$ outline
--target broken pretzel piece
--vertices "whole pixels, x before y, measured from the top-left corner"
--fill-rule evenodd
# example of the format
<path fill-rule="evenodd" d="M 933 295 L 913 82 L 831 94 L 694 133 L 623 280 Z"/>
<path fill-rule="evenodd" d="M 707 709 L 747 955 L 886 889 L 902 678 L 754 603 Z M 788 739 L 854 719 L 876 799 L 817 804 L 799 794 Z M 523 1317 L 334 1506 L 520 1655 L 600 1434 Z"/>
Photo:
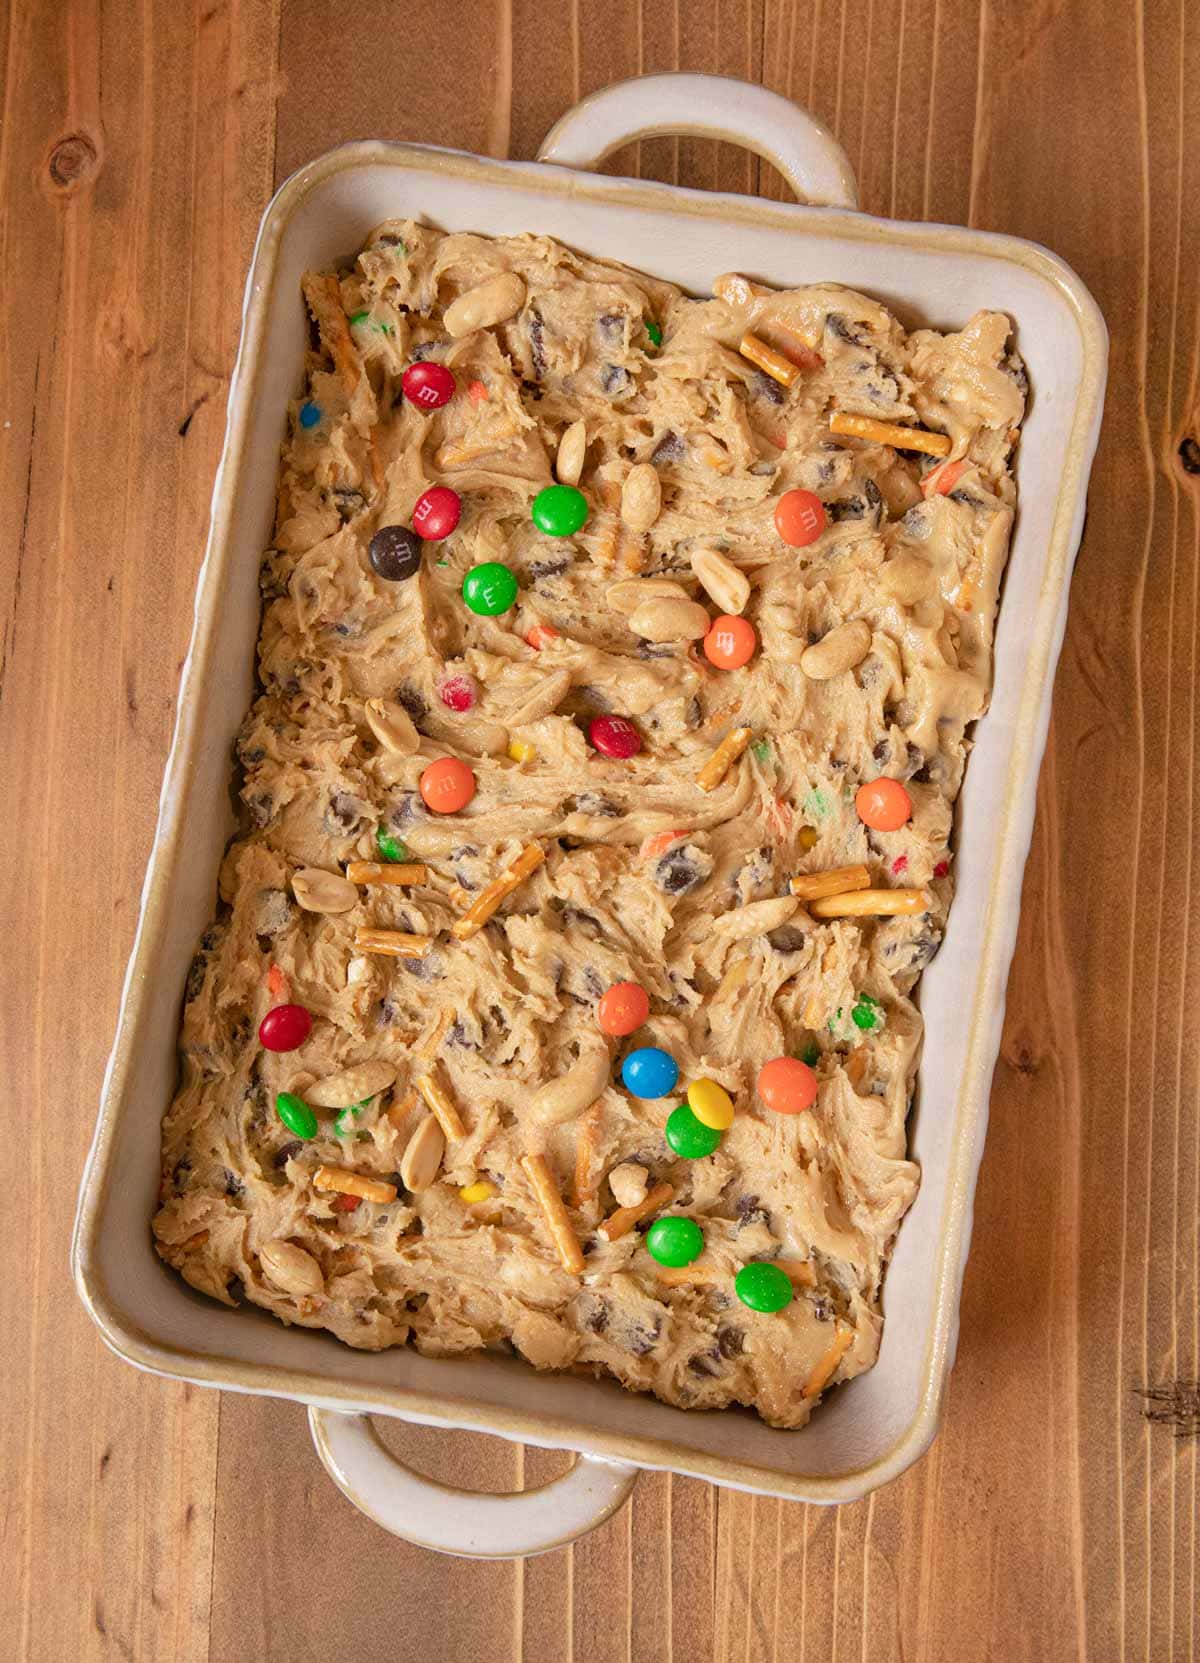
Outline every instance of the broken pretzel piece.
<path fill-rule="evenodd" d="M 431 1070 L 417 1076 L 416 1086 L 449 1141 L 460 1141 L 466 1134 L 466 1129 L 451 1095 L 437 1073 Z"/>
<path fill-rule="evenodd" d="M 921 914 L 929 909 L 931 902 L 928 893 L 921 889 L 859 889 L 850 892 L 828 895 L 810 902 L 808 909 L 814 917 L 827 918 Z"/>
<path fill-rule="evenodd" d="M 670 1203 L 674 1197 L 675 1191 L 671 1184 L 663 1182 L 651 1189 L 643 1200 L 635 1206 L 618 1208 L 606 1218 L 599 1227 L 599 1234 L 610 1243 L 629 1233 L 637 1223 Z"/>
<path fill-rule="evenodd" d="M 753 730 L 747 726 L 733 729 L 713 752 L 697 776 L 697 783 L 701 789 L 707 792 L 719 785 L 732 765 L 747 749 Z"/>
<path fill-rule="evenodd" d="M 807 1399 L 818 1396 L 835 1372 L 843 1356 L 853 1343 L 855 1331 L 852 1327 L 837 1324 L 834 1337 L 825 1352 L 812 1369 L 802 1389 L 802 1396 Z"/>
<path fill-rule="evenodd" d="M 353 861 L 347 864 L 346 877 L 350 883 L 364 886 L 385 885 L 420 885 L 426 882 L 428 874 L 425 864 L 381 863 L 366 861 Z"/>
<path fill-rule="evenodd" d="M 839 896 L 849 891 L 866 890 L 870 888 L 870 877 L 865 864 L 844 867 L 794 876 L 789 883 L 791 894 L 805 901 L 814 900 L 827 896 Z"/>
<path fill-rule="evenodd" d="M 396 1199 L 397 1189 L 393 1184 L 380 1180 L 370 1179 L 350 1170 L 321 1164 L 314 1172 L 312 1182 L 314 1190 L 334 1191 L 385 1205 Z"/>
<path fill-rule="evenodd" d="M 530 844 L 524 848 L 515 861 L 497 878 L 488 884 L 471 906 L 451 927 L 451 933 L 458 940 L 467 940 L 480 930 L 497 910 L 503 901 L 545 861 L 545 851 L 540 845 Z"/>
<path fill-rule="evenodd" d="M 952 447 L 950 436 L 919 428 L 910 428 L 900 424 L 883 422 L 873 418 L 834 411 L 830 417 L 830 431 L 836 434 L 866 439 L 895 448 L 918 451 L 935 456 L 947 456 Z"/>
<path fill-rule="evenodd" d="M 433 945 L 433 937 L 388 929 L 359 926 L 355 932 L 354 945 L 365 952 L 408 959 L 418 959 L 424 957 Z"/>
<path fill-rule="evenodd" d="M 751 333 L 745 333 L 739 344 L 739 354 L 785 388 L 791 388 L 801 372 L 798 366 L 763 340 Z"/>
<path fill-rule="evenodd" d="M 544 1156 L 539 1153 L 522 1156 L 521 1162 L 535 1194 L 564 1269 L 575 1276 L 583 1273 L 585 1263 L 581 1245 L 569 1218 L 567 1211 Z"/>

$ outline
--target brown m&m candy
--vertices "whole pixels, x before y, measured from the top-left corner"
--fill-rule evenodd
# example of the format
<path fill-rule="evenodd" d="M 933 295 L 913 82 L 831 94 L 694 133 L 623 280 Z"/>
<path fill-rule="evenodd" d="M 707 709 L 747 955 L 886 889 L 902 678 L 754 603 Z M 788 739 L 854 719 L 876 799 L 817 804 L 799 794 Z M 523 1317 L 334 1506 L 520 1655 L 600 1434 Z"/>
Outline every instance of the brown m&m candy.
<path fill-rule="evenodd" d="M 369 545 L 368 556 L 371 566 L 378 576 L 389 582 L 399 582 L 410 578 L 420 569 L 422 554 L 422 540 L 416 533 L 402 525 L 395 524 L 383 527 L 374 534 Z"/>

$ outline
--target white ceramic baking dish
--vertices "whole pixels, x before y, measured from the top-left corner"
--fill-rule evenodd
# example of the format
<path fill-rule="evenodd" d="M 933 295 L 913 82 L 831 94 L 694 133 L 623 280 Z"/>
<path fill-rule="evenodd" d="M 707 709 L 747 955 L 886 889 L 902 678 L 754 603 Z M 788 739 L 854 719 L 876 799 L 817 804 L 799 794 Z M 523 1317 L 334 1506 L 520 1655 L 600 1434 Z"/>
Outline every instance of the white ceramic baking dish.
<path fill-rule="evenodd" d="M 331 152 L 290 178 L 266 210 L 247 286 L 243 329 L 175 733 L 97 1131 L 83 1182 L 72 1257 L 79 1292 L 110 1346 L 130 1362 L 165 1376 L 307 1402 L 321 1459 L 350 1498 L 394 1532 L 446 1551 L 500 1557 L 558 1546 L 597 1523 L 623 1501 L 640 1467 L 663 1468 L 766 1494 L 825 1503 L 857 1498 L 903 1471 L 931 1442 L 956 1344 L 959 1295 L 1052 689 L 1106 373 L 1106 329 L 1091 296 L 1063 262 L 1031 243 L 954 227 L 888 222 L 857 213 L 854 180 L 843 153 L 821 125 L 775 94 L 736 82 L 681 74 L 622 83 L 584 101 L 552 130 L 536 164 L 512 164 L 402 143 L 357 143 Z M 542 232 L 706 293 L 715 275 L 733 268 L 780 286 L 831 278 L 882 298 L 907 323 L 957 327 L 979 306 L 1011 314 L 1034 390 L 1019 454 L 1020 508 L 1000 616 L 992 710 L 980 724 L 958 811 L 957 893 L 944 946 L 921 985 L 927 1033 L 910 1145 L 924 1175 L 885 1282 L 886 1327 L 877 1368 L 834 1394 L 804 1431 L 773 1431 L 747 1412 L 688 1413 L 582 1376 L 541 1374 L 499 1355 L 429 1361 L 404 1348 L 375 1355 L 348 1350 L 326 1334 L 285 1328 L 254 1307 L 232 1312 L 193 1293 L 153 1255 L 148 1222 L 158 1190 L 160 1117 L 175 1088 L 177 1026 L 187 966 L 212 909 L 219 855 L 232 829 L 228 785 L 232 739 L 252 695 L 260 552 L 270 539 L 284 407 L 300 386 L 306 329 L 299 277 L 356 249 L 380 219 L 407 215 L 482 233 Z M 370 1412 L 577 1450 L 581 1460 L 557 1484 L 512 1498 L 447 1492 L 401 1467 L 372 1435 Z M 775 162 L 807 205 L 785 205 L 585 173 L 630 138 L 667 131 L 738 141 Z"/>

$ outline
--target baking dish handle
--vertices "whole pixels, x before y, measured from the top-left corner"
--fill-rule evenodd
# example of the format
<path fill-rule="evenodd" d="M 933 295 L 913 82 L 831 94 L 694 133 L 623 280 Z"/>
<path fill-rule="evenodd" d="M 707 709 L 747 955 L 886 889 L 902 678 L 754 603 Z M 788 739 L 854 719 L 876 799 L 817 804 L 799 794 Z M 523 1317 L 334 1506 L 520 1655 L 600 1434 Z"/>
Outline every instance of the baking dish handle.
<path fill-rule="evenodd" d="M 634 140 L 661 135 L 691 135 L 720 139 L 746 147 L 776 166 L 803 203 L 851 209 L 858 207 L 857 183 L 851 164 L 840 144 L 819 120 L 784 97 L 764 87 L 731 78 L 701 74 L 671 73 L 624 80 L 594 92 L 566 113 L 548 133 L 538 153 L 538 160 L 581 169 L 594 168 L 621 146 Z"/>
<path fill-rule="evenodd" d="M 539 1488 L 512 1494 L 484 1494 L 456 1489 L 417 1474 L 400 1462 L 382 1443 L 369 1416 L 309 1406 L 309 1424 L 318 1455 L 339 1489 L 354 1505 L 388 1531 L 417 1545 L 452 1555 L 485 1559 L 528 1557 L 562 1547 L 606 1521 L 627 1500 L 640 1469 L 581 1454 L 570 1472 Z"/>

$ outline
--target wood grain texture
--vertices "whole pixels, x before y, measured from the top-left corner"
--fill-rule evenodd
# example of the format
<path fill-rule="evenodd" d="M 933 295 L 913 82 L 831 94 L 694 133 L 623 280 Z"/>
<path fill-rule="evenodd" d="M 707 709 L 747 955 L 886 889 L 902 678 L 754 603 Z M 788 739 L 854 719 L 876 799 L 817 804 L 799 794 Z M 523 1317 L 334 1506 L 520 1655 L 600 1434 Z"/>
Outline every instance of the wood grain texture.
<path fill-rule="evenodd" d="M 1191 891 L 1196 819 L 1200 478 L 1180 466 L 1179 443 L 1200 426 L 1200 20 L 1187 0 L 479 0 L 363 0 L 348 12 L 314 0 L 8 0 L 0 5 L 0 607 L 4 610 L 0 718 L 9 838 L 0 878 L 8 940 L 0 1014 L 10 1087 L 0 1312 L 3 1346 L 0 1634 L 14 1660 L 381 1660 L 628 1663 L 961 1663 L 1196 1658 L 1198 1443 L 1143 1421 L 1135 1387 L 1200 1375 L 1200 1050 L 1193 1013 L 1200 919 Z M 945 1429 L 927 1460 L 867 1503 L 840 1510 L 805 1509 L 648 1474 L 629 1508 L 576 1548 L 519 1566 L 445 1560 L 387 1539 L 345 1503 L 318 1468 L 297 1406 L 215 1395 L 141 1378 L 105 1353 L 68 1287 L 69 1228 L 154 820 L 254 230 L 274 181 L 333 142 L 378 133 L 526 157 L 571 101 L 615 77 L 678 66 L 758 78 L 828 120 L 851 155 L 869 211 L 990 226 L 1044 240 L 1082 272 L 1113 331 L 1110 394 L 1056 694 Z M 561 1471 L 564 1456 L 392 1424 L 389 1444 L 443 1480 L 498 1490 Z M 631 147 L 609 166 L 694 185 L 783 194 L 770 169 L 725 144 L 663 139 Z"/>

